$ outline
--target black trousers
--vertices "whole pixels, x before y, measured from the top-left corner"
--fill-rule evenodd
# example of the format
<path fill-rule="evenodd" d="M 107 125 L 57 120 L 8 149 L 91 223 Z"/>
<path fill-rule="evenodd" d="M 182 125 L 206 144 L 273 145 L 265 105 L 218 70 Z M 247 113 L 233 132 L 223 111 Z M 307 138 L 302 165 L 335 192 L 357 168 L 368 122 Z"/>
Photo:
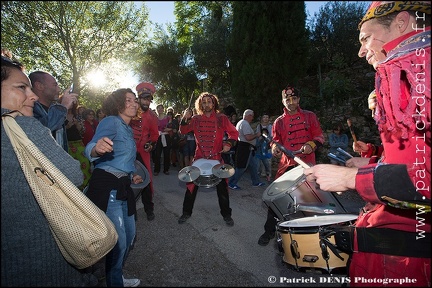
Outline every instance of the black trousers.
<path fill-rule="evenodd" d="M 279 222 L 276 219 L 277 217 L 275 213 L 269 208 L 268 207 L 267 215 L 267 219 L 264 226 L 265 232 L 265 233 L 270 235 L 271 234 L 275 233 L 276 229 L 277 222 Z"/>
<path fill-rule="evenodd" d="M 170 158 L 171 146 L 171 137 L 167 134 L 166 133 L 165 137 L 167 145 L 166 147 L 163 147 L 161 139 L 161 136 L 159 136 L 153 156 L 154 169 L 154 173 L 159 173 L 161 169 L 161 157 L 163 152 L 163 172 L 168 172 L 171 164 Z"/>
<path fill-rule="evenodd" d="M 146 187 L 141 190 L 141 199 L 144 206 L 144 211 L 145 209 L 146 214 L 153 212 L 154 208 L 153 196 L 153 192 L 152 192 L 150 187 L 151 183 L 149 183 Z M 140 161 L 145 167 L 145 165 L 139 153 L 137 153 L 136 157 L 138 161 Z M 151 173 L 151 171 L 148 172 Z"/>
<path fill-rule="evenodd" d="M 264 225 L 265 232 L 266 234 L 270 234 L 275 233 L 278 220 L 276 220 L 277 219 L 277 215 L 275 214 L 271 208 L 268 208 L 267 215 L 267 219 Z M 297 166 L 289 166 L 284 173 L 296 167 Z M 284 219 L 280 219 L 279 221 L 281 221 Z"/>
<path fill-rule="evenodd" d="M 144 211 L 148 214 L 152 212 L 153 212 L 154 209 L 153 194 L 150 188 L 150 184 L 141 190 L 141 199 L 144 206 Z"/>
<path fill-rule="evenodd" d="M 220 208 L 220 212 L 223 217 L 230 217 L 232 210 L 230 207 L 228 189 L 228 185 L 225 179 L 222 179 L 222 181 L 216 185 L 217 194 Z M 192 212 L 199 186 L 195 185 L 194 189 L 191 193 L 187 188 L 186 190 L 183 205 L 183 214 L 192 215 Z"/>

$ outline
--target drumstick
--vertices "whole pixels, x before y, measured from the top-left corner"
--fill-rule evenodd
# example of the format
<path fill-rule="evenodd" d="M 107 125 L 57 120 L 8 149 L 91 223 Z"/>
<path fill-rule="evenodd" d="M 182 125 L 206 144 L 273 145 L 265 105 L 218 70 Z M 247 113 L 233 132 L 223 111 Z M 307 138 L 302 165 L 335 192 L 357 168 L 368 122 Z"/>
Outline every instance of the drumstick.
<path fill-rule="evenodd" d="M 293 160 L 301 166 L 306 169 L 311 167 L 299 158 L 300 157 L 295 156 L 294 155 Z"/>
<path fill-rule="evenodd" d="M 291 151 L 287 149 L 283 146 L 276 142 L 272 142 L 275 143 L 277 143 L 276 144 L 280 150 L 284 152 L 285 154 L 291 158 L 297 163 L 305 169 L 310 168 L 310 166 L 303 161 L 298 157 Z"/>
<path fill-rule="evenodd" d="M 282 145 L 279 143 L 275 141 L 273 141 L 272 137 L 264 134 L 262 136 L 267 140 L 270 142 L 274 143 L 279 149 L 289 157 L 291 158 L 297 163 L 304 168 L 310 168 L 310 166 L 303 161 L 293 153 L 294 152 L 287 149 Z"/>
<path fill-rule="evenodd" d="M 350 119 L 348 117 L 347 122 L 348 126 L 351 134 L 354 141 L 355 146 L 356 145 L 357 139 L 353 129 L 351 125 L 352 124 Z"/>

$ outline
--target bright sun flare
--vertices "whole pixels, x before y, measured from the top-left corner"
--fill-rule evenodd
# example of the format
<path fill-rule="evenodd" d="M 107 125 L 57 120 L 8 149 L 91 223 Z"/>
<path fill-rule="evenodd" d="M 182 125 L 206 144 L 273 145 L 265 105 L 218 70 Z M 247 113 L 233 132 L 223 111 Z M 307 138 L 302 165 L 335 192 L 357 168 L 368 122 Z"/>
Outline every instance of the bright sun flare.
<path fill-rule="evenodd" d="M 103 87 L 106 83 L 106 78 L 104 73 L 100 70 L 96 70 L 89 73 L 88 73 L 86 77 L 87 81 L 89 81 L 90 86 L 98 88 Z"/>
<path fill-rule="evenodd" d="M 140 81 L 134 76 L 132 72 L 128 71 L 124 64 L 117 61 L 109 61 L 109 64 L 100 67 L 96 70 L 90 71 L 85 77 L 88 82 L 89 86 L 95 88 L 102 88 L 106 91 L 112 91 L 121 88 L 131 88 L 134 92 L 136 86 Z"/>

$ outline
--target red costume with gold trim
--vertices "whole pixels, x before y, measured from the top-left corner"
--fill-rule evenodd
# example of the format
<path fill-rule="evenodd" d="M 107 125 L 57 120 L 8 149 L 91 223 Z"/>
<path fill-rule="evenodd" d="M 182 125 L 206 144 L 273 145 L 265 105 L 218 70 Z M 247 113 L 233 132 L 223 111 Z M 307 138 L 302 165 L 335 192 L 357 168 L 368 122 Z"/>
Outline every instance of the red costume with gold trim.
<path fill-rule="evenodd" d="M 402 174 L 385 174 L 386 181 L 381 181 L 376 175 L 381 168 L 399 164 L 406 166 L 407 177 L 406 184 L 411 179 L 413 190 L 430 202 L 431 167 L 430 163 L 431 155 L 431 99 L 430 26 L 424 31 L 414 31 L 385 44 L 383 48 L 387 53 L 387 59 L 378 65 L 375 84 L 377 105 L 375 115 L 384 151 L 379 164 L 371 164 L 359 169 L 356 178 L 356 189 L 361 197 L 368 202 L 356 223 L 356 228 L 374 228 L 410 232 L 400 234 L 404 236 L 394 240 L 397 247 L 404 252 L 420 248 L 426 254 L 426 245 L 430 247 L 430 241 L 422 241 L 431 231 L 431 216 L 425 210 L 425 206 L 420 204 L 406 207 L 396 206 L 384 200 L 383 196 L 391 194 L 394 200 L 403 199 L 408 193 L 407 189 L 393 186 L 393 182 L 398 181 Z M 367 279 L 414 279 L 415 282 L 400 284 L 387 284 L 391 286 L 410 286 L 431 287 L 431 259 L 411 256 L 398 256 L 394 253 L 381 254 L 370 252 L 359 252 L 359 232 L 356 230 L 352 260 L 350 266 L 351 286 L 385 286 L 378 283 L 371 284 Z M 397 10 L 401 1 L 386 3 L 389 11 L 415 10 L 406 6 L 408 2 L 403 2 L 406 8 Z M 374 10 L 381 2 L 376 2 L 364 18 L 368 20 L 367 15 L 374 15 L 383 9 Z M 408 245 L 404 244 L 412 237 L 414 244 Z M 378 237 L 374 242 L 383 240 Z M 430 15 L 430 2 L 428 10 Z"/>
<path fill-rule="evenodd" d="M 324 136 L 317 117 L 316 114 L 310 111 L 298 108 L 297 113 L 293 115 L 289 114 L 287 109 L 284 106 L 284 113 L 275 120 L 272 129 L 273 141 L 277 142 L 289 150 L 295 151 L 300 149 L 307 141 L 316 141 L 322 144 L 324 143 Z M 276 179 L 286 172 L 287 168 L 291 166 L 298 165 L 296 161 L 282 153 L 282 157 L 279 163 L 278 170 L 275 179 Z M 315 153 L 309 154 L 301 154 L 295 155 L 306 163 L 311 164 L 316 164 Z"/>
<path fill-rule="evenodd" d="M 207 159 L 213 159 L 224 163 L 220 152 L 223 150 L 224 134 L 226 132 L 228 136 L 227 140 L 236 141 L 238 137 L 238 132 L 235 127 L 230 121 L 226 115 L 212 111 L 209 117 L 202 115 L 194 115 L 189 123 L 185 125 L 181 125 L 179 130 L 181 134 L 186 134 L 190 132 L 194 132 L 196 143 L 195 155 L 193 160 L 195 161 L 202 158 Z M 187 184 L 189 191 L 193 191 L 195 184 L 191 182 Z"/>
<path fill-rule="evenodd" d="M 153 177 L 150 158 L 151 156 L 151 152 L 144 151 L 144 147 L 146 143 L 150 142 L 154 143 L 157 142 L 159 136 L 158 127 L 157 115 L 150 109 L 145 111 L 140 114 L 140 118 L 134 119 L 131 120 L 130 125 L 133 129 L 134 137 L 136 143 L 137 151 L 141 157 L 142 160 L 149 173 L 150 177 L 150 188 L 153 195 L 154 191 L 152 181 Z"/>

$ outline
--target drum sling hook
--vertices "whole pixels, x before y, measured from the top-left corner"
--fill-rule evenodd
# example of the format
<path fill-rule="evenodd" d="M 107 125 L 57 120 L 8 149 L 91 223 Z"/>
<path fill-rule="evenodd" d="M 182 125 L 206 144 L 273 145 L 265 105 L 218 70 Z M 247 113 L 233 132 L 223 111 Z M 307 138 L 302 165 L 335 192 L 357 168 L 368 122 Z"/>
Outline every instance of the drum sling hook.
<path fill-rule="evenodd" d="M 300 255 L 297 248 L 298 248 L 298 246 L 297 241 L 293 240 L 292 235 L 293 234 L 289 233 L 291 242 L 290 246 L 292 255 L 295 261 L 296 265 L 296 270 L 299 271 L 299 267 L 297 259 L 301 258 L 300 257 Z"/>
<path fill-rule="evenodd" d="M 323 257 L 323 258 L 326 262 L 327 270 L 330 274 L 330 270 L 328 261 L 330 257 L 327 248 L 327 243 L 325 243 L 325 240 L 327 239 L 321 238 L 320 239 L 320 243 L 321 253 Z"/>
<path fill-rule="evenodd" d="M 337 247 L 326 238 L 324 237 L 320 237 L 320 246 L 322 251 L 323 257 L 326 261 L 329 259 L 328 251 L 327 250 L 327 246 L 340 260 L 344 261 L 344 258 L 340 255 L 338 250 Z M 324 252 L 326 255 L 325 257 Z M 325 249 L 325 252 L 324 251 Z"/>

